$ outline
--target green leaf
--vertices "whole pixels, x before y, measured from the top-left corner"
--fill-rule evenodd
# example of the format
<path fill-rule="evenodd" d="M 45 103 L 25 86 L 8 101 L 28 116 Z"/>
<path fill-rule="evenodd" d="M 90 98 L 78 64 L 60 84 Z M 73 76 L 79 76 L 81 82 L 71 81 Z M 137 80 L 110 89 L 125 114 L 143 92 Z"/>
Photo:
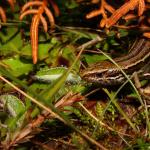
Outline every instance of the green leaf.
<path fill-rule="evenodd" d="M 32 72 L 33 66 L 34 65 L 26 62 L 21 61 L 19 57 L 15 57 L 17 58 L 13 58 L 3 59 L 2 62 L 3 63 L 8 66 L 9 69 L 13 75 L 17 77 L 23 75 L 27 75 L 31 70 Z"/>
<path fill-rule="evenodd" d="M 49 53 L 48 53 L 50 48 L 53 46 L 52 44 L 48 43 L 39 43 L 38 46 L 38 60 L 42 60 L 49 57 Z M 30 44 L 28 44 L 24 46 L 21 50 L 21 55 L 26 57 L 30 57 L 31 60 L 32 54 L 32 49 Z"/>
<path fill-rule="evenodd" d="M 49 43 L 41 43 L 43 44 L 39 44 L 38 49 L 38 59 L 41 60 L 45 59 L 45 58 L 49 57 L 49 52 L 48 54 L 50 47 L 51 49 L 53 45 Z"/>
<path fill-rule="evenodd" d="M 5 111 L 9 113 L 7 113 L 8 115 L 7 122 L 9 126 L 10 127 L 15 126 L 17 124 L 19 126 L 21 126 L 25 117 L 25 110 L 26 110 L 23 102 L 15 96 L 8 94 L 4 94 L 6 95 L 1 95 L 0 98 L 0 102 Z M 11 117 L 11 119 L 9 120 L 8 117 L 9 118 Z"/>
<path fill-rule="evenodd" d="M 99 55 L 95 54 L 91 55 L 85 54 L 83 55 L 85 59 L 88 64 L 97 63 L 95 62 L 103 61 L 107 59 L 104 55 Z"/>
<path fill-rule="evenodd" d="M 21 32 L 17 29 L 19 28 L 8 28 L 4 31 L 3 29 L 3 32 L 0 32 L 0 40 L 1 38 L 0 47 L 0 53 L 5 54 L 14 52 L 19 53 L 20 53 L 19 50 L 23 44 L 23 42 L 21 38 Z"/>
<path fill-rule="evenodd" d="M 128 35 L 129 34 L 127 30 L 121 29 L 119 29 L 119 35 L 120 37 L 124 37 Z"/>
<path fill-rule="evenodd" d="M 41 70 L 37 72 L 37 73 L 34 77 L 35 79 L 40 81 L 49 83 L 54 81 L 61 77 L 67 70 L 67 68 L 65 67 L 55 67 L 57 68 L 43 69 Z M 66 77 L 66 82 L 73 83 L 79 83 L 81 80 L 80 76 L 78 75 L 73 71 L 71 71 L 68 75 L 67 79 Z"/>
<path fill-rule="evenodd" d="M 76 1 L 72 0 L 68 2 L 66 0 L 65 4 L 67 8 L 72 9 L 78 7 L 78 3 L 77 5 Z"/>

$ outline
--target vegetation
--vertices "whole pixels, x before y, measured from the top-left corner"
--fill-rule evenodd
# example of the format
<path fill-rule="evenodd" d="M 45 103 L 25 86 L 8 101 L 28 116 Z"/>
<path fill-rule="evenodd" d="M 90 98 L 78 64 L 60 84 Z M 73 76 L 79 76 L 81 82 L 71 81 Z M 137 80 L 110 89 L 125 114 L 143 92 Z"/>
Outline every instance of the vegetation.
<path fill-rule="evenodd" d="M 149 98 L 150 92 L 147 80 L 142 80 L 140 90 L 134 84 L 127 81 L 123 85 L 110 87 L 102 87 L 85 82 L 80 75 L 81 70 L 96 62 L 107 60 L 114 61 L 106 54 L 108 53 L 112 58 L 120 56 L 128 52 L 137 38 L 141 37 L 150 38 L 150 0 L 115 0 L 111 1 L 105 0 L 32 0 L 4 0 L 0 2 L 0 102 L 0 149 L 14 149 L 18 150 L 22 149 L 26 150 L 31 149 L 72 149 L 86 149 L 90 150 L 95 149 L 101 149 L 105 150 L 110 149 L 139 149 L 141 150 L 150 149 L 150 125 Z M 142 96 L 141 90 L 145 91 L 148 96 Z M 98 51 L 102 50 L 104 55 Z"/>

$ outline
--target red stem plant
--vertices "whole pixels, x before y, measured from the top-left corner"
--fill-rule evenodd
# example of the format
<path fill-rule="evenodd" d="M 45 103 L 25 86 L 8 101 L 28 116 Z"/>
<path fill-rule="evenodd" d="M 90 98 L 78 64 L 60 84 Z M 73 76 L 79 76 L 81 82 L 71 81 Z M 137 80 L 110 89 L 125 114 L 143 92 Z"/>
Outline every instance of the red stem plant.
<path fill-rule="evenodd" d="M 4 9 L 0 6 L 0 15 L 1 21 L 5 23 L 7 19 L 6 16 Z"/>
<path fill-rule="evenodd" d="M 144 11 L 149 9 L 150 8 L 148 3 L 150 2 L 149 0 L 126 0 L 124 4 L 119 8 L 115 10 L 112 6 L 107 3 L 106 0 L 101 0 L 99 9 L 97 10 L 95 10 L 87 14 L 86 17 L 88 19 L 95 17 L 99 15 L 102 15 L 102 20 L 100 22 L 100 27 L 104 27 L 109 28 L 115 25 L 117 25 L 116 24 L 120 18 L 124 16 L 124 18 L 129 19 L 135 18 L 136 17 L 145 18 L 145 16 L 143 16 Z M 145 32 L 143 35 L 149 38 L 150 38 L 150 32 Z M 130 11 L 134 11 L 132 10 L 137 10 L 137 15 L 130 14 Z M 146 28 L 144 27 L 150 28 L 142 24 L 141 27 L 142 29 L 142 27 Z M 111 16 L 108 16 L 108 13 L 111 13 Z"/>
<path fill-rule="evenodd" d="M 6 23 L 7 19 L 6 14 L 4 9 L 0 6 L 0 18 L 2 22 Z M 12 11 L 14 11 L 14 5 L 15 1 L 13 0 L 7 0 L 7 2 L 8 2 L 10 6 Z"/>
<path fill-rule="evenodd" d="M 30 31 L 31 45 L 32 49 L 32 53 L 33 63 L 35 64 L 37 63 L 38 55 L 38 29 L 40 22 L 42 23 L 44 31 L 47 32 L 48 30 L 48 26 L 47 21 L 43 15 L 45 13 L 48 18 L 49 22 L 51 26 L 51 29 L 55 27 L 55 23 L 53 15 L 50 9 L 47 7 L 48 3 L 46 0 L 41 1 L 35 0 L 37 1 L 32 1 L 28 2 L 23 6 L 21 11 L 20 20 L 22 20 L 25 16 L 30 14 L 34 14 L 34 17 L 33 15 L 30 29 Z M 56 15 L 59 15 L 59 10 L 55 3 L 51 0 L 50 0 L 51 4 L 53 7 Z"/>

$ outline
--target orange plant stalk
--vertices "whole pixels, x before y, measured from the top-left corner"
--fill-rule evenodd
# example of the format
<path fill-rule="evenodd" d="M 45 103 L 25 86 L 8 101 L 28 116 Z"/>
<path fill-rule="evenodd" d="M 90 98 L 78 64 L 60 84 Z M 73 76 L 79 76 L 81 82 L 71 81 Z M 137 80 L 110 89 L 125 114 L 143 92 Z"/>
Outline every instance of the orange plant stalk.
<path fill-rule="evenodd" d="M 55 27 L 55 23 L 54 18 L 52 12 L 48 9 L 47 5 L 47 1 L 45 0 L 41 1 L 31 1 L 27 3 L 23 6 L 21 11 L 20 20 L 22 20 L 24 16 L 28 15 L 29 14 L 34 14 L 34 16 L 33 16 L 30 30 L 31 34 L 30 32 L 31 43 L 32 51 L 32 55 L 33 63 L 35 64 L 37 63 L 38 53 L 38 27 L 40 22 L 42 23 L 44 31 L 47 32 L 48 28 L 47 22 L 45 18 L 45 16 L 43 16 L 43 13 L 45 13 L 48 18 L 49 22 L 51 26 L 51 28 L 53 28 Z M 33 6 L 37 6 L 39 8 L 33 8 Z M 54 7 L 55 2 L 52 6 Z"/>
<path fill-rule="evenodd" d="M 0 9 L 0 16 L 3 23 L 4 21 L 4 24 L 7 20 L 5 12 L 3 8 L 1 6 Z"/>
<path fill-rule="evenodd" d="M 37 63 L 37 59 L 38 45 L 38 28 L 40 20 L 40 19 L 39 15 L 34 15 L 32 19 L 32 22 L 30 30 L 31 45 L 32 47 L 32 55 L 33 63 L 36 64 Z"/>

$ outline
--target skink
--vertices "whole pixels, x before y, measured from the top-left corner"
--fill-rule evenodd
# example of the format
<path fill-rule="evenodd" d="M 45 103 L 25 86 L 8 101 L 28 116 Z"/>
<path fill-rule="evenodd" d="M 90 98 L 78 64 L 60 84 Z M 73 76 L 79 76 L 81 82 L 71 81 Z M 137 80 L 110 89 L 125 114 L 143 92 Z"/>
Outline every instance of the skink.
<path fill-rule="evenodd" d="M 114 60 L 121 68 L 127 75 L 131 76 L 133 73 L 134 72 L 139 72 L 140 76 L 143 76 L 144 78 L 144 70 L 150 70 L 150 40 L 142 38 L 143 39 L 139 39 L 132 47 L 130 51 L 127 55 L 114 59 Z M 81 77 L 85 80 L 89 82 L 94 83 L 100 84 L 105 86 L 114 85 L 120 84 L 124 82 L 126 78 L 124 76 L 118 67 L 111 62 L 109 61 L 102 61 L 104 62 L 99 62 L 90 66 L 90 67 L 81 71 Z M 149 77 L 150 73 L 147 72 L 149 71 L 146 71 L 145 76 L 146 78 Z"/>

